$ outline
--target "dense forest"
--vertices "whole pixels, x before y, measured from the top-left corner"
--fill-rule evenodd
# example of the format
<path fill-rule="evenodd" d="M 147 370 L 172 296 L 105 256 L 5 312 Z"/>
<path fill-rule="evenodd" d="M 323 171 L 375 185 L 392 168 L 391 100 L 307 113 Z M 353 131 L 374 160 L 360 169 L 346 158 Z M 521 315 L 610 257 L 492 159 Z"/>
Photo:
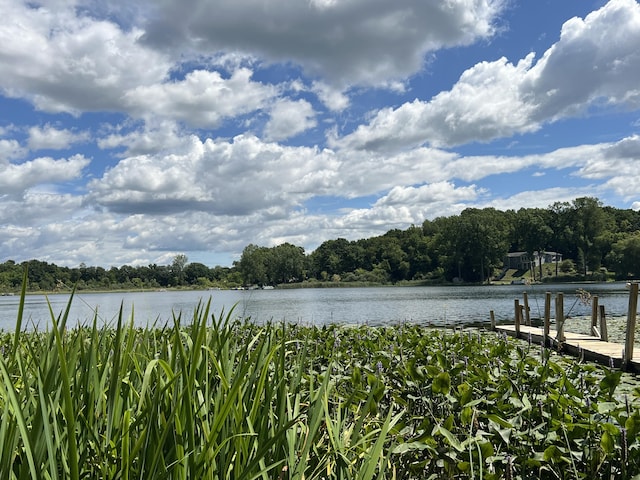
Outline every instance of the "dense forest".
<path fill-rule="evenodd" d="M 405 230 L 391 230 L 381 236 L 351 241 L 341 238 L 326 241 L 308 255 L 302 247 L 286 243 L 273 247 L 264 247 L 251 244 L 245 247 L 241 257 L 232 267 L 209 267 L 201 263 L 189 263 L 186 255 L 177 255 L 171 265 L 126 266 L 106 268 L 81 265 L 77 268 L 61 267 L 33 259 L 19 264 L 10 260 L 0 264 L 0 292 L 17 290 L 21 283 L 24 264 L 28 265 L 29 289 L 53 291 L 76 285 L 78 289 L 151 288 L 185 287 L 200 288 L 231 288 L 243 285 L 275 285 L 305 282 L 339 282 L 394 283 L 409 281 L 432 283 L 459 281 L 474 283 L 486 282 L 499 277 L 503 272 L 505 258 L 509 252 L 555 251 L 561 253 L 563 260 L 559 268 L 564 278 L 602 280 L 610 278 L 625 279 L 640 275 L 640 212 L 604 206 L 598 198 L 582 197 L 570 202 L 557 202 L 547 208 L 525 208 L 503 211 L 492 208 L 477 209 L 469 208 L 454 216 L 425 220 L 421 226 L 414 225 Z M 551 280 L 559 273 L 557 268 L 553 271 L 541 271 L 536 279 Z"/>

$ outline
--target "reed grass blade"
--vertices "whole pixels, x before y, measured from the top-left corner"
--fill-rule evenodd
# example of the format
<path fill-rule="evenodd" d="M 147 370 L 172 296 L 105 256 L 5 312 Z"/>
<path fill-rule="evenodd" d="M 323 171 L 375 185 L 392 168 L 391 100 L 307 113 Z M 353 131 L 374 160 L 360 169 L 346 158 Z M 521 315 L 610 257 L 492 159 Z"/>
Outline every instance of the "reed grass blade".
<path fill-rule="evenodd" d="M 24 313 L 24 308 L 26 296 L 26 290 L 28 282 L 28 267 L 29 266 L 25 265 L 23 273 L 22 285 L 21 290 L 18 310 L 14 334 L 14 339 L 10 358 L 14 359 L 16 354 L 19 343 L 22 330 L 22 325 Z"/>

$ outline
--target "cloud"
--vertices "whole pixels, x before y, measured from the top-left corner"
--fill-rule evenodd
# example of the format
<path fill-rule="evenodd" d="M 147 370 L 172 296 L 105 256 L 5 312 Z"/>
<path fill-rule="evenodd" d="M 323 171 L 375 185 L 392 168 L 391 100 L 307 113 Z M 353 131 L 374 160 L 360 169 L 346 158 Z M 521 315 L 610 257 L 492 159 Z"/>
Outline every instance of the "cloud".
<path fill-rule="evenodd" d="M 89 182 L 91 200 L 120 213 L 154 213 L 188 211 L 209 211 L 218 215 L 241 215 L 256 211 L 268 211 L 271 207 L 282 211 L 295 206 L 311 195 L 331 188 L 338 167 L 336 160 L 331 152 L 308 147 L 287 147 L 272 143 L 264 143 L 256 137 L 241 135 L 228 142 L 209 140 L 202 141 L 194 135 L 189 138 L 189 147 L 178 153 L 170 153 L 129 157 L 122 160 L 100 178 Z"/>
<path fill-rule="evenodd" d="M 253 72 L 236 61 L 235 66 L 225 60 L 226 67 L 234 67 L 229 76 L 223 76 L 222 72 L 197 69 L 187 72 L 184 78 L 171 78 L 178 72 L 183 61 L 195 61 L 190 57 L 172 57 L 139 42 L 144 32 L 138 26 L 125 30 L 109 19 L 98 19 L 87 11 L 62 2 L 58 8 L 6 1 L 4 15 L 13 19 L 0 25 L 0 91 L 10 97 L 27 99 L 39 109 L 51 113 L 65 112 L 77 115 L 87 112 L 120 112 L 151 121 L 157 121 L 158 117 L 178 121 L 197 128 L 217 128 L 224 119 L 240 116 L 264 108 L 279 94 L 277 87 L 250 80 Z M 50 127 L 46 130 L 32 132 L 33 148 L 58 148 L 63 130 L 53 139 L 54 130 Z M 39 142 L 55 142 L 49 147 L 39 147 Z M 238 55 L 221 55 L 227 59 Z"/>
<path fill-rule="evenodd" d="M 13 21 L 0 24 L 0 88 L 6 96 L 29 99 L 39 110 L 79 114 L 90 111 L 125 111 L 137 116 L 162 115 L 200 127 L 216 127 L 222 119 L 258 110 L 277 93 L 273 87 L 250 81 L 251 71 L 241 65 L 251 59 L 298 64 L 315 79 L 313 90 L 330 109 L 338 111 L 346 107 L 348 99 L 340 92 L 351 85 L 394 86 L 421 69 L 425 53 L 449 46 L 464 45 L 493 35 L 493 23 L 502 8 L 503 0 L 453 0 L 448 2 L 407 0 L 397 2 L 352 0 L 333 3 L 292 3 L 278 0 L 266 5 L 254 0 L 216 3 L 215 14 L 209 14 L 214 6 L 207 0 L 192 0 L 185 3 L 141 2 L 135 9 L 121 1 L 109 6 L 60 2 L 56 5 L 5 1 L 2 13 Z M 194 61 L 219 65 L 234 72 L 226 79 L 216 71 L 198 70 L 190 72 L 182 80 L 170 79 L 181 64 Z"/>
<path fill-rule="evenodd" d="M 0 211 L 0 224 L 5 225 L 10 225 L 33 228 L 41 226 L 43 219 L 45 219 L 49 222 L 54 222 L 63 221 L 68 218 L 70 213 L 82 210 L 82 197 L 70 194 L 58 194 L 27 191 L 22 195 L 6 199 L 2 202 L 3 207 Z"/>
<path fill-rule="evenodd" d="M 205 54 L 220 51 L 236 51 L 258 55 L 270 62 L 293 62 L 301 66 L 308 75 L 322 78 L 329 83 L 343 87 L 351 85 L 388 85 L 412 75 L 422 68 L 426 54 L 443 48 L 468 44 L 493 35 L 495 19 L 506 3 L 501 0 L 452 0 L 445 2 L 437 0 L 402 0 L 391 2 L 384 0 L 356 0 L 303 2 L 247 0 L 212 2 L 208 0 L 192 0 L 178 4 L 173 2 L 149 3 L 153 12 L 149 17 L 144 38 L 147 45 L 168 50 L 192 49 Z"/>
<path fill-rule="evenodd" d="M 542 124 L 571 116 L 586 114 L 590 108 L 613 106 L 624 108 L 638 108 L 640 104 L 640 89 L 634 79 L 640 78 L 640 53 L 636 47 L 640 42 L 640 5 L 634 0 L 612 0 L 605 6 L 582 19 L 574 18 L 564 24 L 559 41 L 546 51 L 541 59 L 535 64 L 533 52 L 514 65 L 504 58 L 491 62 L 481 62 L 465 71 L 451 90 L 441 92 L 428 101 L 416 99 L 397 108 L 380 109 L 370 122 L 341 138 L 328 139 L 332 147 L 387 152 L 411 148 L 425 144 L 442 147 L 449 147 L 476 141 L 485 141 L 536 131 Z"/>
<path fill-rule="evenodd" d="M 590 15 L 566 21 L 557 42 L 546 51 L 514 59 L 498 56 L 470 65 L 446 91 L 426 94 L 435 82 L 427 81 L 430 55 L 448 55 L 441 49 L 493 38 L 507 0 L 312 0 L 305 2 L 243 0 L 233 1 L 188 0 L 181 2 L 31 2 L 0 0 L 3 15 L 12 20 L 0 24 L 0 94 L 29 101 L 39 112 L 20 101 L 7 102 L 20 111 L 0 127 L 0 241 L 4 256 L 28 256 L 58 263 L 116 265 L 164 262 L 177 252 L 212 251 L 237 255 L 249 242 L 270 246 L 286 241 L 312 248 L 327 238 L 364 238 L 439 216 L 455 215 L 467 207 L 515 208 L 546 205 L 587 195 L 636 201 L 640 186 L 635 166 L 640 155 L 638 135 L 604 132 L 612 142 L 576 145 L 547 152 L 528 135 L 562 119 L 638 109 L 640 5 L 632 0 L 613 0 Z M 490 144 L 477 151 L 473 143 L 525 134 L 512 140 L 538 153 L 530 155 L 500 155 L 507 150 Z M 504 195 L 492 176 L 503 175 L 515 183 L 517 175 L 545 188 Z M 344 208 L 307 210 L 325 196 Z M 463 55 L 487 55 L 488 42 Z M 59 158 L 46 157 L 41 150 L 66 150 Z M 329 132 L 325 143 L 320 130 Z"/>
<path fill-rule="evenodd" d="M 118 213 L 148 213 L 156 215 L 193 211 L 206 211 L 225 216 L 249 215 L 257 212 L 273 218 L 284 218 L 311 197 L 329 195 L 345 198 L 356 198 L 385 192 L 396 186 L 443 181 L 447 179 L 447 165 L 457 160 L 458 156 L 449 152 L 425 148 L 389 157 L 372 155 L 364 156 L 356 152 L 335 152 L 314 147 L 284 146 L 249 135 L 240 135 L 228 141 L 223 139 L 202 139 L 194 135 L 178 139 L 170 138 L 168 142 L 177 143 L 179 147 L 164 149 L 160 142 L 154 152 L 122 158 L 117 165 L 106 171 L 102 177 L 88 182 L 89 200 Z"/>
<path fill-rule="evenodd" d="M 218 127 L 223 119 L 240 115 L 260 109 L 278 93 L 275 87 L 251 81 L 252 72 L 246 68 L 237 69 L 228 79 L 223 78 L 220 73 L 201 70 L 196 70 L 187 74 L 184 80 L 136 87 L 123 95 L 128 110 L 138 117 L 149 117 L 160 116 L 180 121 L 195 127 Z"/>
<path fill-rule="evenodd" d="M 330 110 L 338 112 L 346 109 L 349 105 L 349 98 L 341 91 L 325 83 L 316 81 L 313 84 L 311 89 L 318 97 L 323 104 L 327 106 Z"/>
<path fill-rule="evenodd" d="M 30 128 L 28 132 L 29 136 L 27 144 L 30 150 L 37 150 L 48 149 L 59 150 L 66 149 L 75 143 L 87 141 L 90 138 L 87 132 L 77 133 L 67 129 L 58 129 L 48 124 L 43 127 L 39 127 L 35 126 Z"/>
<path fill-rule="evenodd" d="M 158 83 L 164 80 L 171 65 L 166 55 L 149 49 L 139 42 L 143 32 L 134 28 L 126 32 L 110 21 L 77 15 L 74 3 L 63 3 L 53 7 L 10 1 L 3 1 L 3 16 L 12 20 L 0 23 L 0 89 L 9 97 L 28 98 L 37 108 L 50 112 L 114 111 L 120 107 L 122 93 L 139 86 Z"/>
<path fill-rule="evenodd" d="M 170 120 L 162 120 L 150 118 L 141 125 L 137 124 L 131 125 L 118 125 L 109 132 L 97 139 L 97 146 L 102 149 L 109 150 L 113 149 L 124 148 L 123 157 L 138 156 L 170 151 L 174 152 L 179 151 L 183 148 L 189 148 L 189 138 L 185 136 L 177 123 Z"/>
<path fill-rule="evenodd" d="M 523 191 L 510 196 L 490 199 L 476 206 L 479 208 L 490 207 L 505 211 L 510 209 L 517 210 L 521 208 L 547 208 L 556 202 L 570 202 L 577 198 L 584 197 L 593 197 L 605 192 L 605 189 L 592 185 L 578 188 L 572 187 L 556 187 L 537 190 L 533 190 Z"/>
<path fill-rule="evenodd" d="M 82 171 L 91 161 L 81 155 L 75 155 L 67 159 L 55 159 L 48 157 L 42 157 L 19 164 L 8 164 L 4 165 L 0 164 L 0 191 L 4 194 L 19 194 L 32 187 L 45 183 L 65 182 L 77 178 L 81 175 Z"/>
<path fill-rule="evenodd" d="M 483 194 L 483 190 L 474 185 L 457 187 L 451 182 L 444 181 L 415 187 L 411 186 L 397 186 L 393 188 L 385 195 L 379 199 L 369 209 L 354 209 L 344 216 L 343 220 L 345 224 L 377 225 L 382 230 L 386 231 L 392 228 L 404 228 L 412 224 L 420 224 L 426 219 L 432 219 L 438 216 L 447 216 L 459 213 L 467 205 L 475 203 Z"/>
<path fill-rule="evenodd" d="M 266 140 L 280 141 L 294 136 L 316 126 L 315 113 L 312 105 L 307 100 L 299 100 L 295 101 L 289 100 L 280 100 L 275 104 L 271 110 L 271 118 L 267 123 L 264 130 L 264 135 Z"/>
<path fill-rule="evenodd" d="M 464 72 L 451 91 L 440 93 L 430 101 L 414 100 L 395 109 L 387 108 L 379 111 L 368 125 L 361 125 L 352 133 L 341 139 L 331 142 L 335 147 L 379 151 L 391 151 L 418 146 L 426 143 L 438 147 L 465 143 L 475 140 L 486 140 L 511 134 L 517 131 L 533 131 L 538 127 L 529 123 L 531 107 L 521 102 L 519 91 L 515 88 L 528 69 L 533 57 L 529 56 L 517 65 L 510 64 L 503 58 L 495 62 L 483 62 Z"/>
<path fill-rule="evenodd" d="M 633 174 L 633 159 L 640 155 L 640 142 L 635 135 L 617 142 L 564 148 L 541 154 L 518 156 L 465 156 L 437 149 L 423 147 L 393 155 L 361 154 L 357 151 L 334 151 L 308 147 L 289 147 L 261 140 L 255 136 L 241 135 L 229 141 L 198 138 L 193 135 L 168 140 L 180 146 L 165 151 L 160 144 L 154 153 L 126 157 L 99 178 L 90 181 L 88 201 L 122 214 L 145 213 L 157 215 L 195 211 L 206 211 L 219 215 L 232 217 L 257 213 L 274 218 L 284 218 L 312 197 L 328 195 L 344 198 L 355 198 L 384 194 L 384 200 L 377 205 L 388 207 L 401 191 L 411 193 L 401 197 L 408 202 L 412 199 L 424 199 L 426 194 L 435 194 L 455 180 L 470 184 L 494 175 L 520 172 L 532 168 L 538 170 L 565 170 L 574 177 L 605 182 L 621 196 L 634 195 L 635 184 L 621 180 Z M 453 191 L 443 190 L 450 204 L 456 204 Z M 469 191 L 458 185 L 455 194 Z M 474 194 L 479 196 L 480 190 L 474 188 Z"/>
<path fill-rule="evenodd" d="M 4 164 L 8 164 L 9 160 L 22 157 L 26 153 L 24 148 L 20 144 L 17 140 L 11 139 L 0 139 L 0 168 Z"/>
<path fill-rule="evenodd" d="M 640 78 L 640 52 L 637 47 L 640 42 L 640 5 L 634 0 L 611 0 L 604 7 L 589 14 L 584 19 L 572 18 L 563 25 L 559 41 L 548 50 L 527 76 L 522 86 L 524 96 L 532 96 L 537 101 L 533 121 L 547 121 L 583 113 L 590 107 L 617 105 L 627 108 L 640 108 L 640 88 L 634 79 Z"/>

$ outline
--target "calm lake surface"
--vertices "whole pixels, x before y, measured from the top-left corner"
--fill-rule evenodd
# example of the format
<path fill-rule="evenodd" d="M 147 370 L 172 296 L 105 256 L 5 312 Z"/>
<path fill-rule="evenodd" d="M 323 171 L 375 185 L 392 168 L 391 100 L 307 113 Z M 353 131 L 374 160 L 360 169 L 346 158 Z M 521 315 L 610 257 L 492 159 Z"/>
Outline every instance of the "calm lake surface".
<path fill-rule="evenodd" d="M 233 317 L 249 318 L 258 323 L 274 320 L 311 325 L 319 325 L 331 323 L 385 325 L 407 322 L 436 326 L 448 326 L 484 323 L 489 324 L 489 311 L 494 310 L 498 322 L 513 319 L 514 301 L 517 297 L 522 302 L 523 292 L 527 292 L 532 317 L 543 316 L 545 292 L 564 292 L 565 313 L 575 317 L 589 315 L 592 308 L 577 301 L 576 290 L 581 289 L 598 296 L 600 305 L 605 305 L 607 316 L 625 316 L 628 308 L 628 293 L 623 282 L 601 284 L 520 285 L 343 288 L 225 291 L 178 291 L 90 293 L 77 293 L 73 300 L 69 323 L 90 324 L 97 311 L 99 324 L 115 324 L 121 304 L 127 320 L 134 311 L 134 323 L 139 326 L 172 323 L 172 312 L 181 313 L 185 323 L 191 319 L 198 302 L 212 300 L 212 309 L 216 316 L 233 308 Z M 27 295 L 22 327 L 43 329 L 47 327 L 50 318 L 48 301 L 56 316 L 65 310 L 69 298 L 67 294 L 48 295 Z M 19 296 L 0 296 L 0 330 L 13 330 L 18 313 Z"/>

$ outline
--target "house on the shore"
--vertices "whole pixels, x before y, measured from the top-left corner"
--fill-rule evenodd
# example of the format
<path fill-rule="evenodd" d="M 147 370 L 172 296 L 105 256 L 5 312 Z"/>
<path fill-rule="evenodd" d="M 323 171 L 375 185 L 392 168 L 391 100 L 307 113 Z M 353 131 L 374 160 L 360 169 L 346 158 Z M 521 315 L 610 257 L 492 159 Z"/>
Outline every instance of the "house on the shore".
<path fill-rule="evenodd" d="M 534 260 L 535 264 L 540 264 L 561 263 L 563 259 L 562 258 L 562 254 L 557 252 L 544 251 L 540 252 L 534 252 Z"/>
<path fill-rule="evenodd" d="M 504 268 L 507 269 L 525 270 L 529 270 L 531 266 L 531 260 L 527 252 L 509 252 L 504 261 Z"/>
<path fill-rule="evenodd" d="M 547 264 L 553 264 L 562 262 L 562 254 L 557 252 L 545 251 L 540 251 L 542 252 L 535 251 L 531 258 L 528 252 L 511 252 L 506 255 L 504 262 L 504 269 L 528 270 L 533 266 L 537 266 Z"/>

